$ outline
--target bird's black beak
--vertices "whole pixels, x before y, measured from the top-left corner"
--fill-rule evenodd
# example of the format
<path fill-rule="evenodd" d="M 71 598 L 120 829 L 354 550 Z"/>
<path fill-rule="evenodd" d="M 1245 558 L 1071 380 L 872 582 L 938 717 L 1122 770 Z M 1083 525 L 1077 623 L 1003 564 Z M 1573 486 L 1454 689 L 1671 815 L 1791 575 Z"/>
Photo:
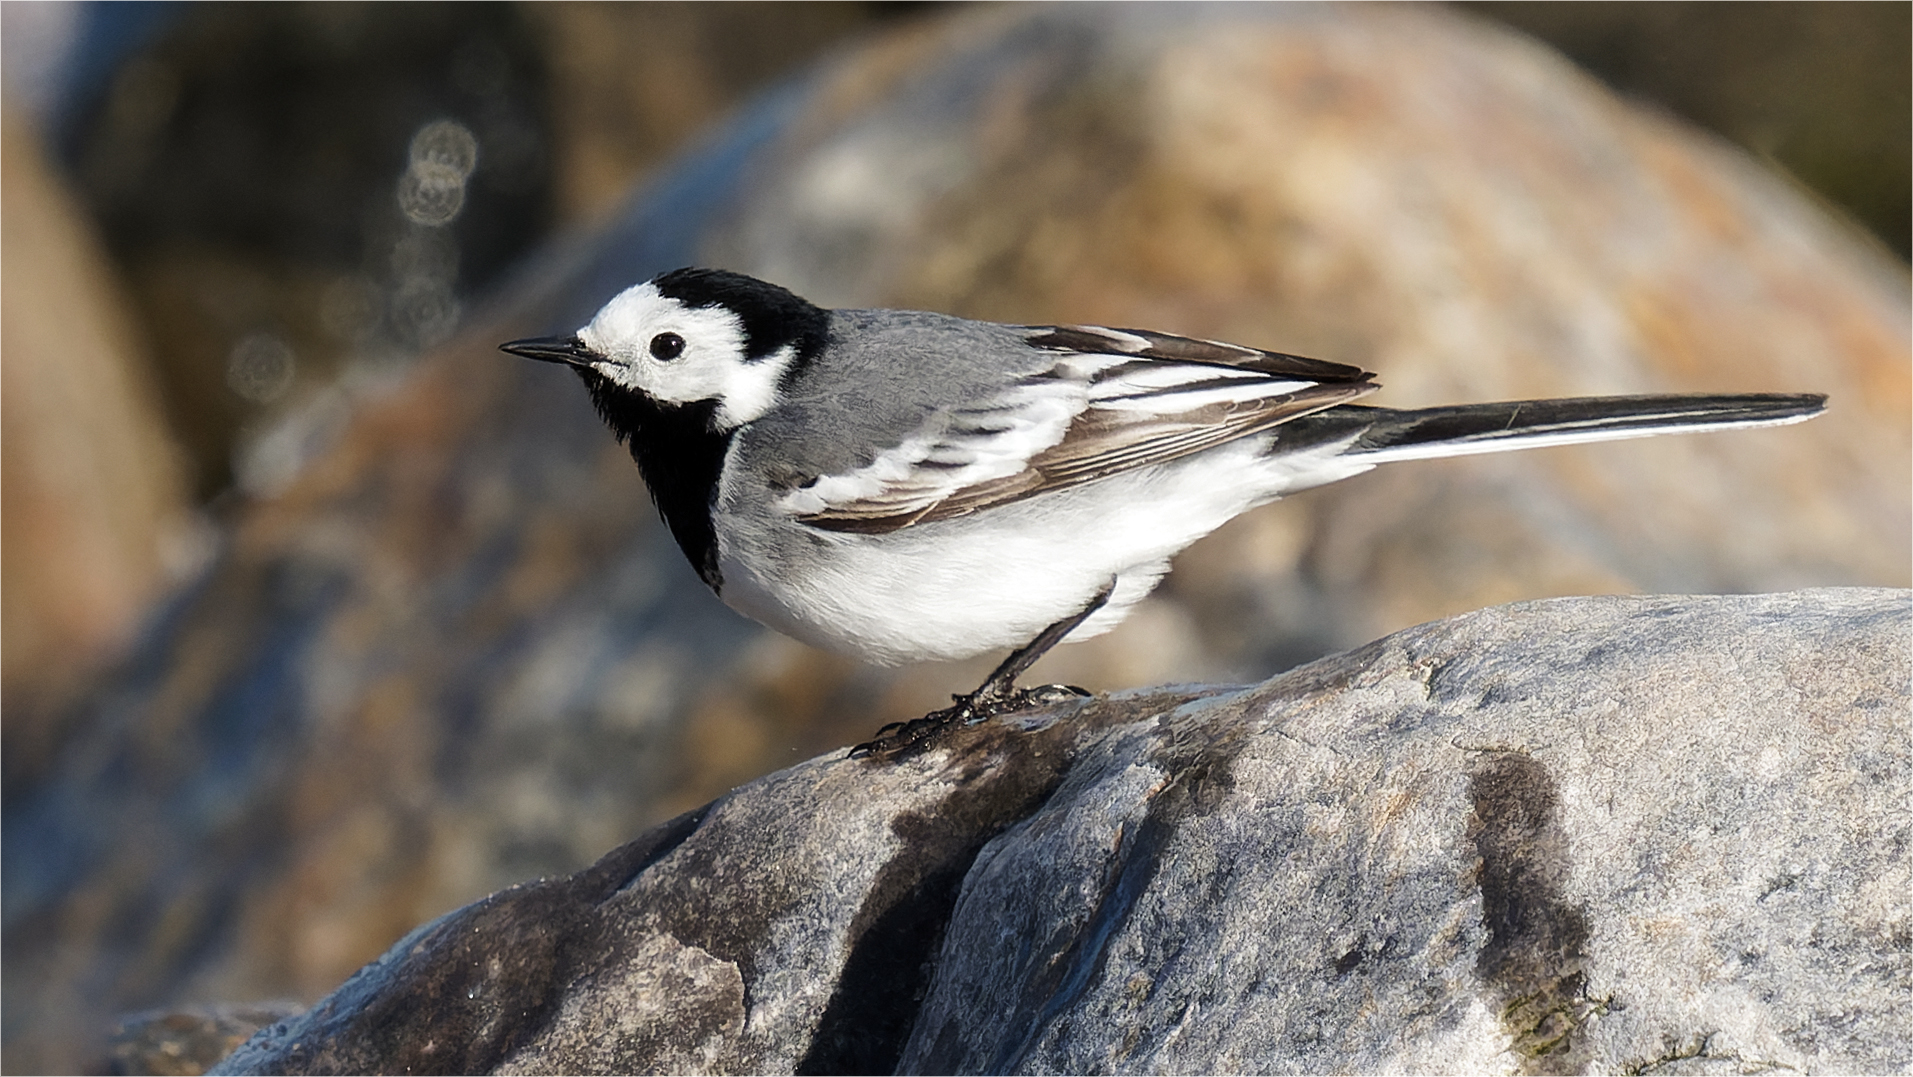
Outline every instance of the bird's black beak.
<path fill-rule="evenodd" d="M 597 357 L 576 335 L 565 337 L 528 338 L 501 344 L 499 350 L 515 355 L 536 360 L 588 367 Z"/>

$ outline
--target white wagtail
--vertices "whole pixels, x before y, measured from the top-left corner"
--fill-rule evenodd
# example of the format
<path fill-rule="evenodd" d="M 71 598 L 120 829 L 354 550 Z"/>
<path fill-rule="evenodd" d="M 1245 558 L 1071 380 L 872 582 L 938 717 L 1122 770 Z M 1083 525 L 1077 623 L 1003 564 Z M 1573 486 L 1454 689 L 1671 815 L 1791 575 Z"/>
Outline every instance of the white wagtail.
<path fill-rule="evenodd" d="M 1015 689 L 1015 679 L 1052 645 L 1106 632 L 1157 585 L 1174 555 L 1239 513 L 1290 493 L 1351 477 L 1383 463 L 1678 432 L 1788 424 L 1820 413 L 1824 395 L 1672 395 L 1557 399 L 1398 410 L 1352 404 L 1379 387 L 1361 368 L 1219 342 L 1099 325 L 1011 326 L 910 310 L 824 310 L 775 285 L 723 270 L 679 269 L 624 290 L 572 336 L 511 341 L 504 351 L 573 367 L 611 431 L 628 446 L 672 534 L 702 579 L 732 608 L 802 641 L 884 663 L 961 658 L 1010 647 L 1016 650 L 977 690 L 921 720 L 884 727 L 858 754 L 920 746 L 955 724 L 1058 698 L 1077 689 Z"/>

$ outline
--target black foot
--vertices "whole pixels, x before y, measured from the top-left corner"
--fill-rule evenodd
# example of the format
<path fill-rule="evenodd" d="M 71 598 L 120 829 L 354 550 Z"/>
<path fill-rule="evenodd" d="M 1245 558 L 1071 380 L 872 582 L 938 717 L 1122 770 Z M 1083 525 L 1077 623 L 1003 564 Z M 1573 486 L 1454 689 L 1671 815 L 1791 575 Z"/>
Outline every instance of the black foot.
<path fill-rule="evenodd" d="M 954 696 L 954 705 L 906 722 L 894 722 L 881 727 L 873 738 L 852 748 L 849 758 L 873 757 L 904 758 L 932 747 L 955 729 L 1000 715 L 1049 705 L 1089 696 L 1089 691 L 1076 686 L 1046 685 L 1025 689 L 1016 689 L 1006 694 L 987 696 L 981 691 L 968 696 Z"/>
<path fill-rule="evenodd" d="M 1113 579 L 1082 610 L 1045 628 L 1037 637 L 1008 656 L 972 694 L 953 697 L 954 705 L 905 723 L 892 723 L 879 729 L 873 739 L 851 748 L 851 759 L 875 755 L 895 758 L 915 754 L 942 739 L 952 729 L 1002 714 L 1087 696 L 1091 693 L 1073 686 L 1051 685 L 1027 689 L 1014 688 L 1015 679 L 1030 668 L 1033 663 L 1105 604 L 1116 585 Z"/>

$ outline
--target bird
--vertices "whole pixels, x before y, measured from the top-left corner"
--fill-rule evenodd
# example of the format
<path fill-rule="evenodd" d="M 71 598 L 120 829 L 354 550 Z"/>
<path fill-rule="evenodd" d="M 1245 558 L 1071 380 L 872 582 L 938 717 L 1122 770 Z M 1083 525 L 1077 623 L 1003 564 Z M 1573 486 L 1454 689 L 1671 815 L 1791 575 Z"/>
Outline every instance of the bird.
<path fill-rule="evenodd" d="M 1095 325 L 1009 325 L 908 309 L 824 309 L 778 285 L 724 269 L 679 268 L 625 288 L 573 333 L 504 342 L 503 352 L 572 368 L 609 431 L 627 446 L 666 526 L 700 578 L 734 610 L 806 643 L 885 665 L 1011 651 L 978 689 L 921 718 L 886 725 L 851 754 L 892 758 L 922 750 L 964 724 L 1089 693 L 1073 686 L 1016 687 L 1016 680 L 1051 646 L 1107 632 L 1159 583 L 1177 553 L 1246 510 L 1394 462 L 1682 432 L 1769 426 L 1803 421 L 1824 411 L 1824 394 L 1661 395 L 1584 397 L 1396 409 L 1355 403 L 1381 386 L 1361 367 L 1196 337 Z"/>

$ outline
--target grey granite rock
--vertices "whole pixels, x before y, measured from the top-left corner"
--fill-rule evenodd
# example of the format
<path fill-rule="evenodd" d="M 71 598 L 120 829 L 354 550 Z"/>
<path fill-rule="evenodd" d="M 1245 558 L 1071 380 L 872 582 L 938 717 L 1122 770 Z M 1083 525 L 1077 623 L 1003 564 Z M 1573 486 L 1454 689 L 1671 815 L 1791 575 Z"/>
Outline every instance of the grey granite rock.
<path fill-rule="evenodd" d="M 1909 764 L 1910 594 L 1883 590 L 1819 590 L 1760 596 L 1565 599 L 1506 606 L 1416 627 L 1246 689 L 1192 688 L 1133 692 L 967 728 L 947 745 L 903 762 L 820 757 L 755 782 L 651 832 L 576 875 L 517 886 L 420 928 L 303 1016 L 264 1029 L 218 1072 L 1765 1072 L 1900 1072 L 1913 1062 L 1913 936 L 1909 932 Z"/>

